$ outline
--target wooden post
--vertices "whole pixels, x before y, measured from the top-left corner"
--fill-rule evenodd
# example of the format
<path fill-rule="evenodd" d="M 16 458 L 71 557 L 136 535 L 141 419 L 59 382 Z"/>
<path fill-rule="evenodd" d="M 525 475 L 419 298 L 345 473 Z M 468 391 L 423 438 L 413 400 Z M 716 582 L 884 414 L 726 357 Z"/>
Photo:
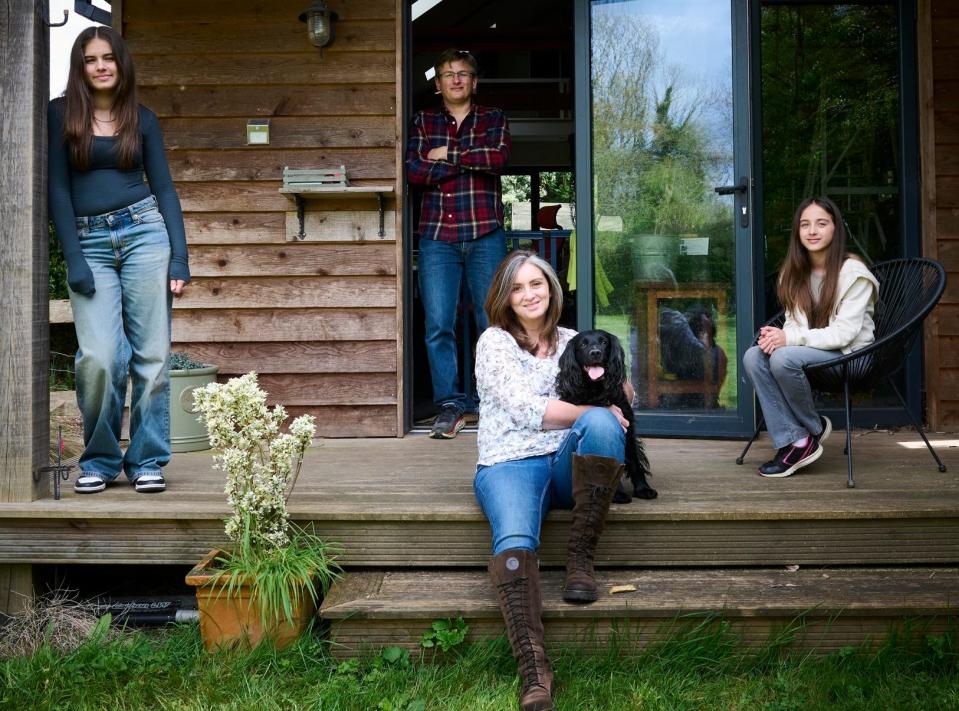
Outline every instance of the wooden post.
<path fill-rule="evenodd" d="M 396 437 L 405 437 L 405 401 L 407 384 L 404 379 L 405 369 L 405 341 L 406 335 L 404 331 L 406 296 L 404 285 L 406 280 L 405 259 L 406 244 L 404 228 L 406 196 L 404 177 L 405 173 L 405 96 L 403 79 L 405 68 L 404 53 L 405 21 L 407 16 L 403 6 L 406 0 L 396 0 L 395 11 L 395 84 L 397 101 L 395 107 L 395 129 L 396 133 L 395 158 L 395 203 L 394 218 L 395 222 L 396 288 L 396 331 L 397 335 L 396 366 L 397 383 L 396 394 Z"/>
<path fill-rule="evenodd" d="M 45 0 L 10 0 L 0 5 L 0 42 L 6 58 L 0 69 L 0 103 L 3 107 L 3 118 L 0 124 L 0 272 L 5 282 L 0 290 L 0 478 L 0 503 L 28 502 L 47 493 L 47 477 L 38 484 L 32 479 L 35 469 L 49 463 L 48 324 L 48 226 L 46 192 L 46 111 L 49 89 L 49 36 L 45 22 L 50 8 Z M 31 593 L 31 565 L 0 565 L 0 610 L 12 610 L 21 606 Z"/>
<path fill-rule="evenodd" d="M 938 259 L 938 235 L 936 211 L 936 168 L 934 79 L 933 75 L 932 0 L 918 0 L 917 21 L 919 130 L 920 140 L 922 255 L 932 259 Z M 924 353 L 926 405 L 925 419 L 930 429 L 934 431 L 940 427 L 940 405 L 939 310 L 935 308 L 924 321 Z"/>

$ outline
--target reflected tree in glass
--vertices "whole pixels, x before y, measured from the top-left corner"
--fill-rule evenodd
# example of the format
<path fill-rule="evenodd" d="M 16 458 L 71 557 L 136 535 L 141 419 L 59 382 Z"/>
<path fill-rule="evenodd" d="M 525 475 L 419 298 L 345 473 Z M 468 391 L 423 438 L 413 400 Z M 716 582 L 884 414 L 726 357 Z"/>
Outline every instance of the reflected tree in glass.
<path fill-rule="evenodd" d="M 593 181 L 597 326 L 618 334 L 629 347 L 633 378 L 639 386 L 636 406 L 673 409 L 731 406 L 735 404 L 735 355 L 721 396 L 659 399 L 653 380 L 687 378 L 680 368 L 653 368 L 649 363 L 654 356 L 662 367 L 681 347 L 672 352 L 666 345 L 674 341 L 664 330 L 670 323 L 686 325 L 688 339 L 715 339 L 723 351 L 735 354 L 734 237 L 731 201 L 716 196 L 712 187 L 732 182 L 732 112 L 729 77 L 718 84 L 668 60 L 661 48 L 658 31 L 643 15 L 605 4 L 594 6 L 592 29 Z M 651 329 L 647 317 L 647 300 L 670 289 L 692 296 L 656 304 Z M 704 313 L 711 326 L 711 337 L 691 329 Z M 703 245 L 701 253 L 685 251 L 687 243 Z M 711 286 L 707 301 L 699 285 Z"/>

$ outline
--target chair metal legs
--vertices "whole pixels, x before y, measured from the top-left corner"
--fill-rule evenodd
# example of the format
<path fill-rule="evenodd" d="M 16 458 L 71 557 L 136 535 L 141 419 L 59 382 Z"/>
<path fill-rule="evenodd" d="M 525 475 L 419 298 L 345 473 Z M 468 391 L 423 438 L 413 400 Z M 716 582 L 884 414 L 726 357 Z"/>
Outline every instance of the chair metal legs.
<path fill-rule="evenodd" d="M 745 457 L 752 445 L 758 437 L 761 429 L 765 422 L 764 417 L 761 415 L 754 433 L 739 456 L 736 460 L 736 465 L 742 465 Z"/>
<path fill-rule="evenodd" d="M 894 382 L 892 378 L 888 378 L 888 381 L 900 402 L 903 409 L 906 413 L 916 430 L 921 437 L 937 464 L 940 472 L 946 472 L 947 469 L 937 454 L 924 433 L 920 423 L 917 422 L 910 411 L 903 397 Z"/>
<path fill-rule="evenodd" d="M 845 452 L 847 459 L 847 485 L 850 489 L 855 487 L 853 467 L 851 429 L 852 415 L 852 405 L 849 388 L 848 379 L 844 377 L 844 400 L 846 420 L 846 435 Z M 937 465 L 940 472 L 946 472 L 947 468 L 943 463 L 926 436 L 921 426 L 914 417 L 892 378 L 888 378 L 888 382 L 913 426 L 922 439 Z M 762 427 L 765 423 L 764 417 L 761 415 L 755 431 L 736 460 L 736 465 L 742 465 L 749 450 L 758 437 Z"/>
<path fill-rule="evenodd" d="M 846 376 L 845 370 L 846 366 L 843 366 L 844 372 L 844 393 L 846 421 L 846 444 L 847 466 L 848 475 L 847 476 L 847 487 L 854 488 L 855 484 L 853 476 L 853 461 L 851 441 L 851 403 L 848 378 Z"/>

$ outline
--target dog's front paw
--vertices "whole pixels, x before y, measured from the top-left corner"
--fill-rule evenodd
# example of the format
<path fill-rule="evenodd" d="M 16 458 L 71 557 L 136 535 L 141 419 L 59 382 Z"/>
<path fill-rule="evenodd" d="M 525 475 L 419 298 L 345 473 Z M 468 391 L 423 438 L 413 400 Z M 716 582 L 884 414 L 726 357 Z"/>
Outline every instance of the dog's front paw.
<path fill-rule="evenodd" d="M 644 499 L 649 500 L 657 498 L 659 492 L 649 487 L 643 487 L 641 488 L 637 488 L 634 492 L 635 497 Z"/>

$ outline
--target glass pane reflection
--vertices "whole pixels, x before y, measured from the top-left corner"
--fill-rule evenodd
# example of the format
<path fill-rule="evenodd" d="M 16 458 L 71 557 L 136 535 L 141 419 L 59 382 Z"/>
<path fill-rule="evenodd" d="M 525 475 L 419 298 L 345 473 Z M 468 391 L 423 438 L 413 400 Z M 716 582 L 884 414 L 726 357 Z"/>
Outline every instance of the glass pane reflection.
<path fill-rule="evenodd" d="M 899 186 L 901 172 L 898 21 L 895 4 L 822 4 L 763 6 L 761 16 L 763 206 L 766 309 L 768 317 L 781 310 L 774 292 L 776 275 L 786 253 L 793 213 L 800 200 L 813 195 L 828 195 L 839 205 L 848 226 L 849 249 L 872 263 L 903 256 Z M 864 406 L 891 405 L 897 402 L 890 390 L 883 388 L 861 402 Z M 836 406 L 843 400 L 822 395 L 823 405 Z"/>
<path fill-rule="evenodd" d="M 730 4 L 711 0 L 686 0 L 666 3 L 656 0 L 597 2 L 592 5 L 593 196 L 597 327 L 617 333 L 627 346 L 638 409 L 698 411 L 736 410 L 736 325 L 733 197 L 716 195 L 713 187 L 734 184 Z"/>

